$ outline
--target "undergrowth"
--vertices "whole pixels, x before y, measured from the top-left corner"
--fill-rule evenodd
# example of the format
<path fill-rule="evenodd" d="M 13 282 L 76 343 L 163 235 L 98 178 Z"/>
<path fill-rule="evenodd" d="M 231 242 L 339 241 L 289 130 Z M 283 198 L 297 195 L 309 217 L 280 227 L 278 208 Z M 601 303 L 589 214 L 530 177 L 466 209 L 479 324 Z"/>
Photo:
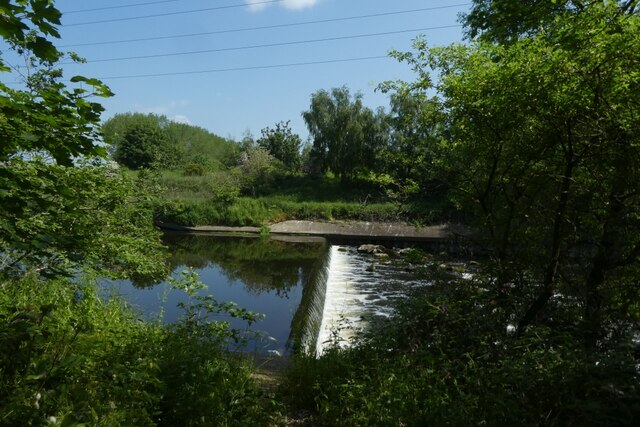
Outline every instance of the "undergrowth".
<path fill-rule="evenodd" d="M 343 426 L 514 425 L 561 425 L 618 426 L 633 425 L 640 412 L 640 398 L 637 347 L 630 336 L 616 341 L 596 352 L 585 350 L 569 323 L 562 328 L 538 325 L 519 338 L 507 330 L 508 321 L 497 299 L 478 284 L 463 283 L 434 286 L 401 303 L 395 316 L 375 326 L 360 338 L 354 347 L 346 349 L 331 348 L 318 359 L 302 354 L 295 356 L 282 387 L 283 398 L 297 411 L 309 411 L 319 425 Z M 555 319 L 561 318 L 576 307 L 557 305 Z"/>
<path fill-rule="evenodd" d="M 391 203 L 386 203 L 363 205 L 346 202 L 297 202 L 279 198 L 262 197 L 258 198 L 241 197 L 230 203 L 222 203 L 214 201 L 182 200 L 178 201 L 163 201 L 157 204 L 155 209 L 156 219 L 166 222 L 189 226 L 205 225 L 256 226 L 287 220 L 327 220 L 394 221 L 401 218 L 399 207 Z"/>
<path fill-rule="evenodd" d="M 90 283 L 77 284 L 65 279 L 57 279 L 44 282 L 33 276 L 0 283 L 0 426 L 33 425 L 184 426 L 201 425 L 267 425 L 274 409 L 263 397 L 262 393 L 250 376 L 252 369 L 248 362 L 226 351 L 226 343 L 236 335 L 227 325 L 207 320 L 210 313 L 223 310 L 252 319 L 252 314 L 214 301 L 198 299 L 194 291 L 198 282 L 193 276 L 187 275 L 182 280 L 184 290 L 196 297 L 185 309 L 182 319 L 171 325 L 142 321 L 117 298 L 104 299 L 100 297 L 97 285 Z"/>
<path fill-rule="evenodd" d="M 225 171 L 208 172 L 202 175 L 187 175 L 178 171 L 163 170 L 142 172 L 158 186 L 159 196 L 153 203 L 156 220 L 185 226 L 212 225 L 239 226 L 260 226 L 287 220 L 314 220 L 325 221 L 340 220 L 389 222 L 400 221 L 409 221 L 419 224 L 425 224 L 452 219 L 449 203 L 436 197 L 431 202 L 423 202 L 419 209 L 409 203 L 402 203 L 389 197 L 379 184 L 365 179 L 355 179 L 351 181 L 342 181 L 332 176 L 312 177 L 297 175 L 277 175 L 266 181 L 246 183 L 246 178 L 236 168 Z"/>

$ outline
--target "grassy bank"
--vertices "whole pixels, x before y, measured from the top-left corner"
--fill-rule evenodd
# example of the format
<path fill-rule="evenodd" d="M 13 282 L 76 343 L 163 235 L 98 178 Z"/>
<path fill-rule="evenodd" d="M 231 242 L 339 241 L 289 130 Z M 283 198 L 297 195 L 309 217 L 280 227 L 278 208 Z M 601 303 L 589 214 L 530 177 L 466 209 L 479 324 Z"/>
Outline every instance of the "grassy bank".
<path fill-rule="evenodd" d="M 401 206 L 387 198 L 383 190 L 374 184 L 366 181 L 343 182 L 333 177 L 314 178 L 298 176 L 283 176 L 253 188 L 241 189 L 238 183 L 239 178 L 228 172 L 211 173 L 200 176 L 187 176 L 179 172 L 171 171 L 162 171 L 156 179 L 162 191 L 155 207 L 157 220 L 191 226 L 202 225 L 257 226 L 291 219 L 308 220 L 351 220 L 374 221 L 396 221 L 407 217 Z"/>

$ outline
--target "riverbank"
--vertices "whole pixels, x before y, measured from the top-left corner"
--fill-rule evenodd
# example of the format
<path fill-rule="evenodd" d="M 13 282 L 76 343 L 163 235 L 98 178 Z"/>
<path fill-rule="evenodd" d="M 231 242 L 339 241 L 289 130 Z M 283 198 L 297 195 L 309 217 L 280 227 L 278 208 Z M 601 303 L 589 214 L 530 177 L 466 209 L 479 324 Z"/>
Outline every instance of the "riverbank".
<path fill-rule="evenodd" d="M 399 223 L 348 221 L 333 221 L 329 222 L 315 221 L 291 220 L 277 223 L 268 227 L 195 226 L 191 227 L 161 222 L 156 223 L 162 230 L 198 233 L 225 234 L 256 235 L 267 232 L 275 236 L 298 236 L 321 237 L 331 239 L 339 239 L 385 241 L 405 241 L 435 243 L 455 242 L 471 237 L 471 231 L 464 226 L 449 224 L 441 224 L 422 227 L 418 227 L 405 223 Z"/>

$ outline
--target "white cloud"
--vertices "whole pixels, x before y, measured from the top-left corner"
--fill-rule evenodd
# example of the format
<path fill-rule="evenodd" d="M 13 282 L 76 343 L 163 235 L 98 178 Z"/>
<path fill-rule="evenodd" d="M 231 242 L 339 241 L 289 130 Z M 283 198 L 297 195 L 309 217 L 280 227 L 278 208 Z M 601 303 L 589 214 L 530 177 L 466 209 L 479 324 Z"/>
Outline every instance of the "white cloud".
<path fill-rule="evenodd" d="M 264 3 L 264 0 L 245 0 L 245 1 L 249 6 L 249 10 L 253 12 L 257 12 L 262 10 L 266 8 L 269 4 L 270 3 Z"/>
<path fill-rule="evenodd" d="M 289 9 L 297 10 L 306 8 L 310 8 L 316 5 L 318 1 L 319 0 L 286 0 L 283 2 L 283 6 Z"/>
<path fill-rule="evenodd" d="M 282 2 L 276 3 L 284 7 L 293 10 L 301 10 L 306 8 L 310 8 L 316 5 L 319 0 L 283 0 Z M 249 10 L 253 12 L 257 12 L 263 10 L 267 7 L 275 3 L 268 3 L 263 0 L 244 0 L 249 6 Z"/>

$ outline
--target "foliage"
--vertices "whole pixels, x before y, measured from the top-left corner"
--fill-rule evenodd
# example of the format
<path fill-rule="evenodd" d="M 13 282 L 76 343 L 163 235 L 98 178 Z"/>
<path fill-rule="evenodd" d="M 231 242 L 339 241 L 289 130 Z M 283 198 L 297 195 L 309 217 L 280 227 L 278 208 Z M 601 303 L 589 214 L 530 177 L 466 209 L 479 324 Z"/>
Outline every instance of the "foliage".
<path fill-rule="evenodd" d="M 96 143 L 98 132 L 97 124 L 103 109 L 101 105 L 87 100 L 92 96 L 108 97 L 112 95 L 109 89 L 98 80 L 77 76 L 70 77 L 70 88 L 62 82 L 62 71 L 53 67 L 63 56 L 47 38 L 60 37 L 55 26 L 60 24 L 60 12 L 47 0 L 24 0 L 16 2 L 4 2 L 0 35 L 11 50 L 25 58 L 30 72 L 23 78 L 23 89 L 13 89 L 0 82 L 0 138 L 3 142 L 0 148 L 0 162 L 4 162 L 27 153 L 37 152 L 50 157 L 59 164 L 71 165 L 74 158 L 80 155 L 93 156 L 104 154 L 104 149 Z M 0 57 L 0 73 L 10 73 L 13 67 Z M 78 60 L 73 55 L 71 60 Z"/>
<path fill-rule="evenodd" d="M 333 88 L 330 92 L 321 90 L 311 96 L 310 109 L 302 113 L 312 139 L 313 143 L 310 159 L 316 171 L 322 173 L 328 170 L 342 178 L 353 178 L 361 171 L 365 171 L 374 168 L 376 151 L 383 145 L 386 134 L 386 121 L 382 111 L 375 113 L 363 105 L 361 93 L 352 97 L 347 87 Z"/>
<path fill-rule="evenodd" d="M 234 141 L 223 138 L 208 131 L 200 127 L 189 124 L 169 121 L 166 127 L 166 132 L 171 140 L 184 154 L 183 158 L 186 164 L 193 163 L 205 165 L 207 171 L 217 171 L 234 166 L 238 155 L 239 149 L 238 145 Z"/>
<path fill-rule="evenodd" d="M 481 43 L 425 51 L 423 43 L 419 45 L 422 56 L 404 56 L 418 71 L 431 64 L 442 73 L 437 88 L 442 95 L 442 108 L 447 114 L 451 138 L 444 155 L 458 177 L 456 186 L 462 204 L 474 204 L 478 209 L 478 219 L 496 253 L 498 288 L 509 282 L 520 271 L 528 271 L 532 282 L 538 284 L 537 296 L 530 296 L 527 308 L 518 313 L 520 333 L 539 316 L 556 291 L 570 292 L 583 301 L 584 311 L 581 318 L 585 328 L 585 339 L 594 345 L 618 323 L 618 316 L 627 317 L 625 310 L 609 318 L 603 312 L 616 298 L 616 292 L 636 294 L 638 290 L 633 274 L 640 252 L 640 196 L 638 192 L 640 175 L 639 128 L 635 115 L 640 81 L 639 58 L 631 43 L 639 37 L 640 23 L 638 15 L 620 14 L 617 4 L 594 4 L 570 19 L 556 19 L 547 31 L 503 46 Z M 430 86 L 429 76 L 423 70 L 418 85 Z"/>
<path fill-rule="evenodd" d="M 281 390 L 295 409 L 311 411 L 319 424 L 347 426 L 372 425 L 631 425 L 640 408 L 640 391 L 638 387 L 637 356 L 632 347 L 621 346 L 611 352 L 594 354 L 581 345 L 571 330 L 543 325 L 536 326 L 526 338 L 519 338 L 508 331 L 509 314 L 500 309 L 499 294 L 487 290 L 482 283 L 442 283 L 419 290 L 399 305 L 397 313 L 390 319 L 374 326 L 354 347 L 347 349 L 330 349 L 319 359 L 303 355 L 296 356 Z M 576 305 L 554 301 L 554 313 L 563 318 L 567 310 L 580 310 Z"/>
<path fill-rule="evenodd" d="M 2 275 L 9 270 L 21 270 L 30 265 L 43 268 L 49 273 L 67 263 L 85 247 L 82 243 L 75 247 L 76 228 L 72 218 L 80 216 L 81 207 L 74 205 L 78 199 L 86 199 L 86 194 L 80 189 L 81 196 L 76 196 L 76 187 L 81 174 L 76 174 L 72 166 L 80 156 L 93 157 L 103 155 L 105 149 L 95 142 L 99 134 L 97 125 L 103 107 L 89 100 L 92 96 L 108 97 L 112 95 L 108 88 L 97 80 L 76 76 L 70 78 L 70 85 L 64 84 L 62 71 L 54 67 L 63 56 L 48 39 L 59 36 L 55 26 L 59 24 L 60 13 L 50 2 L 41 0 L 14 1 L 2 4 L 2 27 L 0 34 L 8 49 L 25 59 L 28 71 L 26 77 L 12 72 L 13 66 L 0 57 L 0 73 L 22 79 L 22 84 L 15 90 L 0 82 L 0 222 L 0 246 Z M 72 222 L 68 224 L 51 218 L 54 213 Z"/>
<path fill-rule="evenodd" d="M 409 218 L 406 212 L 395 203 L 390 202 L 376 183 L 366 180 L 353 181 L 346 183 L 334 178 L 314 178 L 293 175 L 273 178 L 268 187 L 264 185 L 259 188 L 260 194 L 256 197 L 240 196 L 241 180 L 235 172 L 225 173 L 207 174 L 203 176 L 185 176 L 172 171 L 161 171 L 158 182 L 163 188 L 162 199 L 154 202 L 155 219 L 176 224 L 189 225 L 250 225 L 259 226 L 289 219 L 312 220 L 345 220 L 390 221 Z M 418 213 L 413 219 L 421 218 L 424 213 Z"/>
<path fill-rule="evenodd" d="M 186 307 L 184 320 L 170 327 L 140 321 L 118 298 L 107 299 L 91 279 L 95 274 L 146 279 L 164 273 L 164 253 L 152 221 L 146 180 L 135 181 L 112 164 L 105 163 L 97 124 L 103 107 L 88 100 L 91 95 L 108 96 L 112 94 L 98 80 L 72 76 L 70 89 L 62 82 L 63 72 L 54 68 L 62 55 L 47 38 L 59 38 L 55 25 L 60 25 L 60 13 L 49 0 L 0 1 L 0 36 L 11 50 L 25 57 L 28 74 L 21 89 L 11 89 L 0 82 L 0 316 L 0 425 L 19 425 L 264 425 L 268 419 L 257 386 L 251 381 L 246 363 L 225 351 L 231 340 L 239 335 L 224 324 L 211 321 L 210 315 L 225 313 L 251 321 L 256 316 L 230 304 L 192 295 L 197 304 Z M 196 279 L 189 275 L 183 279 L 189 292 L 198 286 Z M 1 58 L 0 73 L 12 70 Z"/>
<path fill-rule="evenodd" d="M 104 122 L 101 127 L 104 142 L 110 146 L 111 155 L 118 148 L 123 141 L 125 135 L 130 128 L 134 127 L 138 127 L 158 129 L 166 129 L 169 123 L 168 117 L 160 115 L 137 113 L 125 113 L 123 114 L 117 114 Z"/>
<path fill-rule="evenodd" d="M 199 294 L 207 287 L 199 279 L 196 273 L 190 270 L 185 270 L 180 274 L 180 278 L 170 280 L 174 288 L 182 290 L 190 297 L 187 302 L 178 304 L 184 311 L 184 315 L 173 327 L 173 332 L 167 341 L 165 357 L 160 366 L 164 373 L 164 402 L 161 403 L 162 421 L 165 425 L 215 425 L 226 424 L 243 425 L 265 422 L 257 417 L 264 416 L 260 400 L 260 391 L 249 379 L 250 371 L 248 367 L 237 363 L 229 363 L 230 356 L 225 354 L 225 348 L 231 343 L 236 344 L 243 340 L 244 336 L 243 332 L 231 328 L 228 321 L 213 321 L 213 317 L 223 314 L 246 321 L 249 327 L 262 316 L 248 311 L 231 302 L 219 302 L 211 295 Z"/>
<path fill-rule="evenodd" d="M 241 187 L 245 193 L 253 196 L 257 196 L 261 189 L 268 187 L 282 168 L 277 167 L 279 162 L 266 150 L 260 147 L 253 147 L 241 152 L 239 168 Z"/>
<path fill-rule="evenodd" d="M 256 141 L 257 145 L 267 151 L 272 156 L 283 164 L 288 171 L 295 172 L 299 171 L 301 164 L 300 152 L 302 143 L 300 136 L 293 133 L 289 126 L 290 121 L 277 123 L 274 129 L 267 127 L 261 130 L 261 137 Z"/>
<path fill-rule="evenodd" d="M 422 39 L 416 40 L 416 53 L 393 53 L 419 73 L 415 83 L 395 86 L 422 94 L 435 88 L 439 93 L 429 108 L 442 118 L 442 126 L 433 133 L 440 143 L 434 157 L 451 179 L 452 194 L 460 204 L 474 207 L 476 223 L 493 255 L 486 271 L 471 282 L 442 281 L 420 290 L 399 305 L 396 316 L 376 324 L 349 350 L 332 349 L 320 359 L 299 355 L 283 387 L 294 408 L 311 410 L 320 423 L 338 425 L 632 425 L 640 410 L 638 371 L 638 273 L 640 269 L 640 158 L 637 114 L 640 59 L 632 43 L 640 38 L 636 1 L 554 2 L 476 1 L 467 25 L 482 33 L 478 42 L 429 50 Z M 417 126 L 423 131 L 430 131 L 425 121 Z M 431 80 L 432 70 L 439 76 L 434 86 Z"/>
<path fill-rule="evenodd" d="M 478 37 L 486 41 L 508 44 L 517 40 L 522 37 L 527 37 L 537 33 L 552 30 L 556 20 L 560 16 L 565 19 L 589 11 L 592 7 L 617 5 L 616 13 L 629 14 L 635 13 L 637 8 L 637 0 L 597 0 L 593 1 L 575 0 L 536 0 L 524 2 L 518 2 L 507 0 L 474 0 L 471 11 L 462 18 L 467 30 L 467 36 L 472 39 Z"/>
<path fill-rule="evenodd" d="M 105 303 L 95 285 L 73 283 L 60 279 L 50 280 L 46 284 L 29 275 L 17 281 L 1 283 L 0 304 L 0 402 L 0 425 L 124 425 L 128 426 L 199 425 L 265 425 L 269 415 L 262 402 L 260 392 L 249 376 L 250 371 L 247 363 L 225 351 L 227 341 L 238 334 L 223 323 L 213 322 L 197 315 L 231 310 L 233 315 L 252 319 L 254 315 L 210 299 L 199 301 L 193 291 L 202 285 L 189 273 L 175 284 L 192 294 L 193 304 L 185 308 L 185 314 L 175 325 L 163 326 L 157 323 L 141 322 L 115 296 Z"/>
<path fill-rule="evenodd" d="M 259 227 L 263 225 L 288 220 L 348 220 L 371 221 L 395 221 L 402 217 L 397 205 L 392 203 L 373 203 L 365 205 L 351 202 L 300 202 L 286 198 L 269 196 L 256 198 L 250 197 L 241 197 L 231 203 L 223 203 L 204 200 L 180 200 L 159 202 L 155 207 L 156 219 L 169 223 L 190 226 L 206 225 L 251 226 Z"/>
<path fill-rule="evenodd" d="M 51 165 L 43 162 L 14 160 L 3 165 L 2 170 L 8 169 L 14 179 L 13 183 L 2 181 L 3 195 L 0 207 L 2 230 L 0 234 L 0 274 L 14 276 L 33 270 L 44 276 L 75 273 L 80 268 L 89 268 L 119 276 L 155 276 L 164 274 L 163 249 L 158 239 L 159 233 L 151 227 L 152 216 L 149 203 L 150 196 L 145 190 L 144 185 L 124 176 L 110 166 L 87 165 L 80 167 L 70 167 Z M 55 197 L 61 190 L 63 197 Z"/>
<path fill-rule="evenodd" d="M 180 160 L 181 155 L 177 147 L 173 146 L 167 134 L 163 129 L 145 125 L 133 125 L 126 130 L 119 144 L 115 149 L 113 157 L 118 163 L 134 170 L 146 168 L 174 168 Z"/>
<path fill-rule="evenodd" d="M 207 165 L 200 162 L 193 162 L 185 165 L 184 170 L 184 175 L 189 176 L 201 176 L 205 175 L 207 171 Z"/>
<path fill-rule="evenodd" d="M 379 87 L 385 92 L 390 92 L 390 111 L 388 115 L 389 131 L 388 142 L 377 155 L 380 166 L 377 172 L 371 172 L 372 178 L 377 180 L 391 198 L 403 203 L 409 210 L 427 200 L 431 206 L 432 216 L 444 216 L 445 212 L 435 212 L 432 207 L 439 202 L 442 206 L 441 211 L 455 212 L 452 206 L 447 206 L 449 186 L 452 179 L 448 165 L 443 162 L 443 151 L 446 138 L 445 117 L 436 98 L 429 98 L 424 91 L 405 83 L 387 82 Z M 424 209 L 422 217 L 428 212 Z M 420 208 L 412 210 L 419 212 Z M 393 55 L 402 55 L 397 52 Z"/>
<path fill-rule="evenodd" d="M 171 169 L 182 168 L 187 175 L 203 175 L 208 172 L 215 171 L 234 165 L 238 148 L 236 144 L 215 135 L 202 128 L 188 124 L 175 122 L 163 115 L 134 113 L 117 114 L 103 123 L 104 141 L 111 145 L 112 154 L 118 161 L 118 152 L 123 145 L 128 145 L 125 151 L 136 150 L 136 145 L 127 144 L 125 136 L 135 129 L 145 129 L 146 133 L 151 135 L 157 141 L 148 145 L 142 144 L 142 150 L 151 160 L 148 164 L 155 162 L 158 167 Z"/>

